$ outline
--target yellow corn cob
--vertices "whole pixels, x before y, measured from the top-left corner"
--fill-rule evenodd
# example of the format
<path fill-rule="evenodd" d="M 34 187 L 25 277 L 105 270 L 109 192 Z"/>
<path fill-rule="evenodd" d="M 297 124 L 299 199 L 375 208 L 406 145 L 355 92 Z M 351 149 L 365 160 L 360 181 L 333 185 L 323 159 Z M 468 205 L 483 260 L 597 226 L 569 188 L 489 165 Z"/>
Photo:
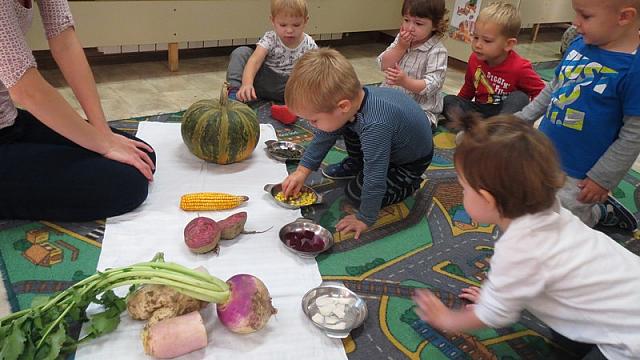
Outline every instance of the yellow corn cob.
<path fill-rule="evenodd" d="M 250 199 L 246 196 L 241 196 L 224 193 L 208 192 L 203 192 L 201 193 L 191 193 L 183 195 L 180 202 L 180 208 L 186 211 L 224 210 L 234 208 Z"/>

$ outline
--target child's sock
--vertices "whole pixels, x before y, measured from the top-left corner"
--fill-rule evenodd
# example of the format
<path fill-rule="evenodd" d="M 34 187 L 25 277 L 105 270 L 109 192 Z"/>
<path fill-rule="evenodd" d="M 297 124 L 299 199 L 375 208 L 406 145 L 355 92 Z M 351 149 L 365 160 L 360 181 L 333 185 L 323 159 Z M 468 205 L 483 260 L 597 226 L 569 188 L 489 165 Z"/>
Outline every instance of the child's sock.
<path fill-rule="evenodd" d="M 604 204 L 597 204 L 597 208 L 600 213 L 600 219 L 598 224 L 604 226 L 616 226 L 628 230 L 635 230 L 638 226 L 635 216 L 618 201 L 612 197 L 610 195 Z"/>
<path fill-rule="evenodd" d="M 595 204 L 597 205 L 592 208 L 592 213 L 593 211 L 594 215 L 598 216 L 598 222 L 606 226 L 605 223 L 610 223 L 612 219 L 614 216 L 613 211 L 608 211 L 606 206 L 603 204 Z M 607 215 L 612 214 L 609 216 Z"/>

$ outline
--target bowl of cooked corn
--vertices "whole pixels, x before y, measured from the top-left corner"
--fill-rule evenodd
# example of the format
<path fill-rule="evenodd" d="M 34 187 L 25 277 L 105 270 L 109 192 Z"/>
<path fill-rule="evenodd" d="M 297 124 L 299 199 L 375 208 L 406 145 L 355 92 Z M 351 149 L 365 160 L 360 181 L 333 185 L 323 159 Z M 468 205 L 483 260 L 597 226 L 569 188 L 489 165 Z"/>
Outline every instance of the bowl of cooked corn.
<path fill-rule="evenodd" d="M 286 141 L 281 141 L 269 140 L 265 142 L 267 154 L 271 157 L 279 161 L 283 162 L 289 160 L 298 161 L 301 159 L 304 152 L 304 147 L 298 144 L 292 142 Z"/>
<path fill-rule="evenodd" d="M 265 191 L 269 193 L 277 204 L 286 208 L 293 209 L 298 209 L 301 207 L 308 206 L 321 203 L 322 197 L 316 193 L 313 189 L 307 186 L 303 186 L 299 193 L 293 196 L 285 197 L 282 188 L 282 184 L 267 184 L 264 188 Z"/>

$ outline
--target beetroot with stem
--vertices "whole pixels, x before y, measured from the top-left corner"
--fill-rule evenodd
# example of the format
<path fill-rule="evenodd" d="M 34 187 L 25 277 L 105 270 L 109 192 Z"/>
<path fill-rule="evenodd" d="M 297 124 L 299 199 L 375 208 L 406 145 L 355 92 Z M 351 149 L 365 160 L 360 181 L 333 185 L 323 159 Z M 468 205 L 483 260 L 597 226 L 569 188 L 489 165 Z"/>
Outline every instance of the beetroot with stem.
<path fill-rule="evenodd" d="M 244 231 L 244 226 L 247 220 L 247 212 L 240 212 L 233 214 L 218 222 L 222 230 L 221 235 L 221 239 L 228 240 L 233 239 L 237 236 Z"/>
<path fill-rule="evenodd" d="M 247 231 L 243 228 L 247 220 L 247 212 L 238 212 L 218 222 L 218 224 L 221 229 L 221 240 L 230 240 L 235 238 L 240 234 L 253 234 L 262 233 L 267 231 L 271 229 L 272 227 L 262 231 Z"/>
<path fill-rule="evenodd" d="M 256 277 L 246 274 L 238 274 L 230 278 L 227 283 L 230 287 L 230 298 L 225 302 L 217 305 L 216 310 L 221 323 L 232 332 L 244 334 L 257 331 L 264 327 L 272 315 L 276 314 L 277 310 L 272 306 L 270 294 L 262 281 Z"/>

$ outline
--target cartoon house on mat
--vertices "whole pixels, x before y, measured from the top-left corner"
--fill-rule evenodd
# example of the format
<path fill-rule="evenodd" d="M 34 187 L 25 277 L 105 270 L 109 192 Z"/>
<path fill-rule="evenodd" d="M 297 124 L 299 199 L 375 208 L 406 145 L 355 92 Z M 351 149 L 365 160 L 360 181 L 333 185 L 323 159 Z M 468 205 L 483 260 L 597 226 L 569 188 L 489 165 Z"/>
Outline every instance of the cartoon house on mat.
<path fill-rule="evenodd" d="M 63 254 L 61 249 L 56 246 L 49 243 L 44 243 L 40 244 L 36 244 L 30 247 L 30 248 L 23 252 L 23 256 L 28 260 L 34 264 L 40 266 L 44 266 L 49 267 L 56 264 L 62 262 L 63 258 Z"/>
<path fill-rule="evenodd" d="M 452 218 L 453 225 L 463 230 L 470 230 L 478 228 L 466 211 L 463 206 L 457 206 L 451 209 L 452 214 L 451 218 Z"/>
<path fill-rule="evenodd" d="M 26 240 L 30 243 L 36 245 L 34 244 L 39 244 L 47 242 L 49 239 L 49 233 L 50 232 L 45 229 L 33 229 L 26 232 Z"/>

